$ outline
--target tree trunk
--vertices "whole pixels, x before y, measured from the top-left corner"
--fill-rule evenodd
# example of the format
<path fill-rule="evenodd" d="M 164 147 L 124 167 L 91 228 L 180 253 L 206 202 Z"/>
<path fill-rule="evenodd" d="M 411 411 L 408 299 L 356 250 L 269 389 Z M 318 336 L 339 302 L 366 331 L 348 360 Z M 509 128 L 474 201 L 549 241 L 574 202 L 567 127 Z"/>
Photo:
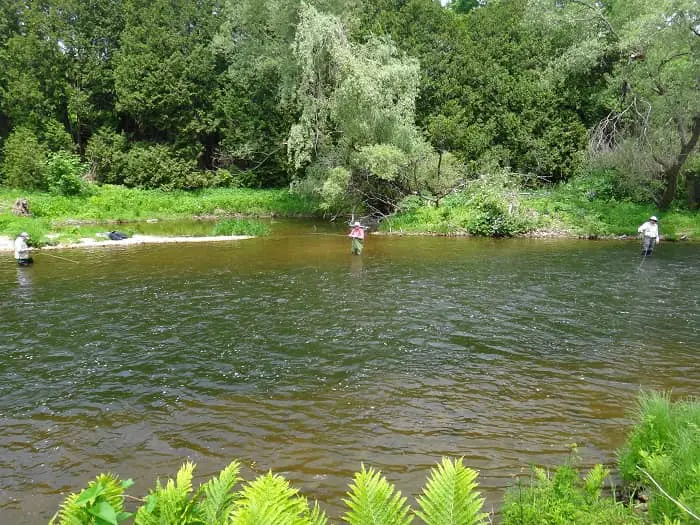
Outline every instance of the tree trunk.
<path fill-rule="evenodd" d="M 687 193 L 688 205 L 691 210 L 697 210 L 700 203 L 700 174 L 696 173 L 688 173 L 686 180 L 686 187 Z"/>
<path fill-rule="evenodd" d="M 675 161 L 663 171 L 663 175 L 666 185 L 664 192 L 657 204 L 660 209 L 664 210 L 668 209 L 676 194 L 678 187 L 678 178 L 680 171 L 688 157 L 697 144 L 700 137 L 700 114 L 694 116 L 691 131 L 691 136 L 687 142 L 681 142 L 681 149 L 679 154 Z"/>

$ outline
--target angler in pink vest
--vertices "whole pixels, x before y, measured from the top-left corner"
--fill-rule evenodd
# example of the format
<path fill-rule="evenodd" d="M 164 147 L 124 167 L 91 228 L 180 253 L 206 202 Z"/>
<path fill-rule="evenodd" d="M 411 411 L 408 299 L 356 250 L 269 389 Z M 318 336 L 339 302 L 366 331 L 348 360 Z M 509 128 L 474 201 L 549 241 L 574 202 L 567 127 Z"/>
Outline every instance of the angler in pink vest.
<path fill-rule="evenodd" d="M 352 255 L 361 255 L 363 248 L 365 235 L 365 231 L 363 227 L 359 221 L 356 221 L 353 225 L 351 232 L 350 231 L 349 236 L 352 240 Z"/>

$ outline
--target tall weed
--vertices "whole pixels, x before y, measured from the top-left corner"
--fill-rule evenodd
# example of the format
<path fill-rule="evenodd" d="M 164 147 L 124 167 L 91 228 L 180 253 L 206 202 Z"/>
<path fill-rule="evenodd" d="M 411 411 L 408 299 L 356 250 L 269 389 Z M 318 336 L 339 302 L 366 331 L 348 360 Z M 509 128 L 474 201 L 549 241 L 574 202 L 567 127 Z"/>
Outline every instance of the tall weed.
<path fill-rule="evenodd" d="M 669 393 L 643 392 L 638 399 L 635 414 L 637 421 L 619 455 L 619 467 L 621 475 L 631 489 L 644 487 L 650 491 L 649 513 L 653 520 L 660 521 L 665 516 L 683 523 L 697 523 L 694 519 L 660 491 L 651 480 L 650 475 L 669 495 L 700 516 L 700 400 L 688 399 L 672 402 Z"/>

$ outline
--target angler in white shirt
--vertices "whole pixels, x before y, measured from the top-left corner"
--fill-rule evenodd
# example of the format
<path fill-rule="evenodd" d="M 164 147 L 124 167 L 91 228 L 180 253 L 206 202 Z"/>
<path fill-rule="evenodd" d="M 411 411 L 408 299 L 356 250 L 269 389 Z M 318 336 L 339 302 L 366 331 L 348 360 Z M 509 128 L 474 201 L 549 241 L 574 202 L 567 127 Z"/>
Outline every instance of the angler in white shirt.
<path fill-rule="evenodd" d="M 27 266 L 33 263 L 33 259 L 29 254 L 29 248 L 26 241 L 29 237 L 29 233 L 23 232 L 15 239 L 14 246 L 14 256 L 17 261 L 19 266 Z"/>
<path fill-rule="evenodd" d="M 642 256 L 651 255 L 653 252 L 654 246 L 659 243 L 659 239 L 658 220 L 656 216 L 651 216 L 649 220 L 642 224 L 638 229 L 638 233 L 642 233 Z"/>

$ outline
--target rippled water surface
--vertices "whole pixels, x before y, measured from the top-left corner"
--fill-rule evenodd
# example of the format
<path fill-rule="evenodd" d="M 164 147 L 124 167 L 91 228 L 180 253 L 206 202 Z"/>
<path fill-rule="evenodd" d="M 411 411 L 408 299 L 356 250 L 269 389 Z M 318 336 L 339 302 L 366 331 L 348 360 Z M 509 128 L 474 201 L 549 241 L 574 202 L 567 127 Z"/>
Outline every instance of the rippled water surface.
<path fill-rule="evenodd" d="M 629 410 L 640 387 L 671 388 L 679 395 L 700 393 L 700 244 L 662 244 L 655 255 L 641 264 L 635 242 L 504 240 L 370 236 L 362 257 L 351 257 L 349 241 L 338 231 L 317 229 L 307 223 L 277 223 L 272 237 L 228 243 L 160 245 L 38 253 L 33 269 L 17 269 L 7 253 L 0 267 L 0 523 L 44 524 L 67 492 L 77 490 L 97 473 L 108 470 L 138 480 L 131 493 L 144 493 L 157 477 L 172 475 L 187 457 L 196 462 L 200 476 L 214 474 L 235 457 L 244 462 L 246 477 L 271 469 L 284 475 L 336 517 L 343 511 L 339 500 L 361 462 L 378 467 L 407 495 L 419 493 L 429 469 L 443 455 L 464 456 L 466 464 L 478 469 L 489 506 L 496 505 L 514 476 L 533 463 L 552 465 L 566 458 L 570 443 L 577 443 L 584 463 L 611 462 L 630 422 Z"/>

